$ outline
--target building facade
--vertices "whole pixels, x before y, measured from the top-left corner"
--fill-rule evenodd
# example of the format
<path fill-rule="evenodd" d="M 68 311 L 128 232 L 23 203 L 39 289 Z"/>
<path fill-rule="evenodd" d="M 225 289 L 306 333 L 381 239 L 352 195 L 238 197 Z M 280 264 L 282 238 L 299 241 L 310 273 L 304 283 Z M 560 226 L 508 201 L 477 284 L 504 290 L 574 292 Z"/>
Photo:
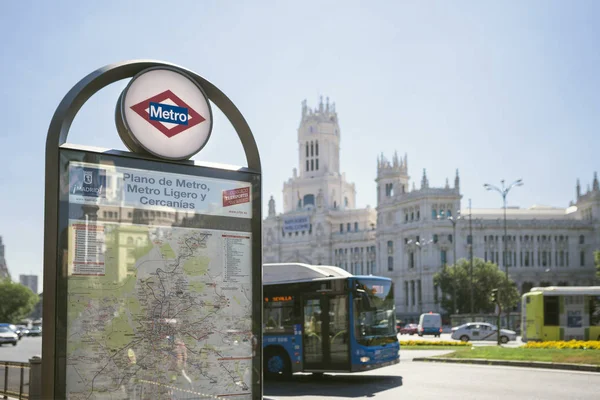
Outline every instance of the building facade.
<path fill-rule="evenodd" d="M 269 202 L 268 215 L 264 221 L 264 262 L 298 262 L 335 265 L 355 274 L 372 274 L 390 277 L 395 281 L 397 317 L 407 320 L 416 319 L 422 311 L 453 312 L 442 309 L 439 304 L 441 293 L 434 285 L 433 276 L 445 265 L 454 264 L 455 259 L 468 258 L 471 244 L 473 256 L 497 263 L 503 270 L 504 209 L 471 209 L 464 207 L 459 174 L 456 170 L 452 185 L 432 186 L 424 169 L 418 183 L 410 180 L 407 155 L 400 157 L 395 153 L 390 161 L 383 154 L 377 158 L 376 182 L 377 186 L 377 208 L 355 208 L 356 189 L 340 171 L 340 131 L 335 106 L 321 101 L 317 108 L 309 109 L 304 101 L 298 135 L 298 159 L 300 174 L 294 168 L 292 177 L 283 185 L 283 213 L 277 214 L 273 196 Z M 534 286 L 563 285 L 591 285 L 595 283 L 594 251 L 600 249 L 600 188 L 596 174 L 592 184 L 584 194 L 578 181 L 576 188 L 576 200 L 565 208 L 535 206 L 526 209 L 507 207 L 507 265 L 509 274 L 522 293 Z"/>
<path fill-rule="evenodd" d="M 5 246 L 2 241 L 2 237 L 0 235 L 0 280 L 6 279 L 10 279 L 11 278 L 6 261 L 5 256 Z"/>
<path fill-rule="evenodd" d="M 355 274 L 374 274 L 376 270 L 375 240 L 376 210 L 369 208 L 356 208 L 356 189 L 354 184 L 347 181 L 345 174 L 340 172 L 340 142 L 341 136 L 335 104 L 329 104 L 329 98 L 324 104 L 322 98 L 317 108 L 311 109 L 303 101 L 300 125 L 297 132 L 298 148 L 298 169 L 294 168 L 292 176 L 283 186 L 283 212 L 277 215 L 274 197 L 269 200 L 269 210 L 263 226 L 264 238 L 264 262 L 300 262 L 318 265 L 338 265 Z"/>
<path fill-rule="evenodd" d="M 21 284 L 29 288 L 30 288 L 33 293 L 38 294 L 38 276 L 36 275 L 19 275 L 19 279 L 20 283 Z"/>

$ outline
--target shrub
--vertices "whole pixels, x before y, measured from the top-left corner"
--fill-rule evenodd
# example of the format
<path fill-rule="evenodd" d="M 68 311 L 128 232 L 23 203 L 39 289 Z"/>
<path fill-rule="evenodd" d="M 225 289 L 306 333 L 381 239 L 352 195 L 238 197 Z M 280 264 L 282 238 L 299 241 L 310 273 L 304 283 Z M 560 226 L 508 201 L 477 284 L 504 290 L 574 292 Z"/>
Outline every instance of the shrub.
<path fill-rule="evenodd" d="M 436 341 L 414 340 L 409 340 L 405 341 L 400 341 L 400 346 L 454 346 L 456 347 L 469 346 L 472 344 L 456 341 Z"/>
<path fill-rule="evenodd" d="M 570 341 L 555 341 L 533 342 L 529 342 L 522 347 L 526 348 L 539 349 L 577 349 L 596 350 L 600 350 L 600 341 L 582 341 L 572 340 Z"/>

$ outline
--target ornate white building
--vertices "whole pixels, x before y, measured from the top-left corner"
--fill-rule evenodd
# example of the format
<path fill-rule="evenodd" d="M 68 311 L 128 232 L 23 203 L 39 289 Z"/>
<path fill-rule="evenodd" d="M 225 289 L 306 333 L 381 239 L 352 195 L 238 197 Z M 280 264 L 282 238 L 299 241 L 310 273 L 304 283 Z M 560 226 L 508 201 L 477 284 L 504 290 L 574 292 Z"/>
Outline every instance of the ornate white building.
<path fill-rule="evenodd" d="M 360 209 L 355 208 L 356 189 L 354 184 L 346 181 L 345 174 L 340 172 L 340 130 L 334 104 L 329 104 L 329 98 L 324 105 L 322 97 L 318 108 L 310 109 L 303 101 L 300 125 L 298 129 L 298 158 L 300 174 L 295 167 L 291 178 L 283 185 L 283 213 L 277 216 L 273 196 L 269 202 L 269 210 L 263 226 L 264 238 L 264 262 L 301 262 L 319 265 L 340 265 L 352 273 L 361 274 L 375 273 L 375 235 L 376 211 L 368 207 Z"/>
<path fill-rule="evenodd" d="M 318 109 L 309 109 L 303 101 L 301 122 L 298 131 L 298 155 L 300 174 L 294 168 L 293 175 L 283 186 L 283 213 L 277 215 L 273 196 L 269 202 L 269 211 L 264 223 L 264 262 L 295 262 L 336 265 L 356 274 L 373 274 L 391 277 L 395 283 L 397 315 L 404 319 L 416 318 L 422 311 L 441 311 L 438 301 L 440 294 L 433 284 L 433 276 L 445 264 L 454 264 L 454 248 L 457 259 L 469 257 L 469 225 L 472 229 L 473 256 L 501 264 L 504 232 L 503 209 L 461 209 L 460 177 L 457 170 L 452 187 L 448 181 L 441 187 L 432 187 L 424 170 L 418 187 L 409 179 L 407 155 L 400 159 L 396 153 L 390 162 L 382 154 L 377 161 L 377 208 L 355 209 L 355 185 L 347 182 L 339 167 L 340 130 L 335 106 L 321 100 Z M 589 285 L 595 282 L 594 250 L 600 249 L 600 187 L 595 174 L 592 187 L 583 195 L 577 182 L 576 201 L 566 208 L 532 206 L 527 209 L 508 207 L 507 212 L 507 261 L 509 274 L 523 293 L 533 286 L 560 285 Z"/>

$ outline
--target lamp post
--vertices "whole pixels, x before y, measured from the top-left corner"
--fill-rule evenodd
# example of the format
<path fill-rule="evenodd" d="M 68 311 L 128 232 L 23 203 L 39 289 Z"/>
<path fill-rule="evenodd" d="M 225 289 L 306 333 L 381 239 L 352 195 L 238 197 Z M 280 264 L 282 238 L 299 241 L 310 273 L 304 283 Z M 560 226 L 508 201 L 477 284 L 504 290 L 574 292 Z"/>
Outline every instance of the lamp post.
<path fill-rule="evenodd" d="M 460 213 L 458 209 L 456 217 L 450 215 L 447 219 L 452 223 L 453 227 L 453 235 L 452 239 L 453 247 L 453 259 L 454 267 L 457 268 L 456 251 L 456 225 L 458 220 L 462 219 Z M 456 287 L 455 282 L 453 282 L 453 310 L 456 314 L 457 310 Z"/>
<path fill-rule="evenodd" d="M 473 276 L 473 245 L 472 224 L 471 201 L 469 198 L 469 238 L 468 242 L 470 263 L 470 269 L 469 273 L 470 275 L 470 318 L 473 322 L 474 306 L 474 299 Z"/>
<path fill-rule="evenodd" d="M 510 190 L 514 187 L 523 185 L 522 179 L 518 179 L 512 183 L 507 187 L 505 187 L 505 181 L 501 179 L 501 189 L 495 186 L 490 184 L 484 184 L 484 188 L 489 191 L 494 190 L 501 194 L 503 200 L 504 220 L 504 225 L 503 248 L 503 260 L 505 271 L 506 278 L 508 282 L 508 274 L 507 251 L 507 230 L 506 207 L 506 197 Z"/>
<path fill-rule="evenodd" d="M 422 302 L 423 304 L 422 297 L 423 299 L 422 290 L 423 285 L 422 282 L 422 271 L 423 267 L 422 256 L 422 248 L 423 248 L 433 241 L 431 240 L 423 242 L 415 241 L 413 243 L 412 239 L 407 242 L 409 244 L 414 244 L 419 250 L 419 273 L 418 288 L 418 292 L 419 314 L 422 314 Z"/>

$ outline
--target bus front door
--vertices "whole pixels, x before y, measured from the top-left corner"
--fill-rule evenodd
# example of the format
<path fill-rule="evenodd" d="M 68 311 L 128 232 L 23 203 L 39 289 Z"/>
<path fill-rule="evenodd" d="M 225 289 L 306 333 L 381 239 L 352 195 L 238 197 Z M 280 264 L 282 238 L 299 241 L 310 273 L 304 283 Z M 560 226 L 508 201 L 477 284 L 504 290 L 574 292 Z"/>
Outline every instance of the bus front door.
<path fill-rule="evenodd" d="M 305 297 L 303 301 L 304 327 L 303 347 L 304 351 L 304 370 L 311 371 L 338 371 L 349 370 L 350 366 L 349 360 L 348 309 L 348 295 L 321 295 L 317 296 Z"/>

